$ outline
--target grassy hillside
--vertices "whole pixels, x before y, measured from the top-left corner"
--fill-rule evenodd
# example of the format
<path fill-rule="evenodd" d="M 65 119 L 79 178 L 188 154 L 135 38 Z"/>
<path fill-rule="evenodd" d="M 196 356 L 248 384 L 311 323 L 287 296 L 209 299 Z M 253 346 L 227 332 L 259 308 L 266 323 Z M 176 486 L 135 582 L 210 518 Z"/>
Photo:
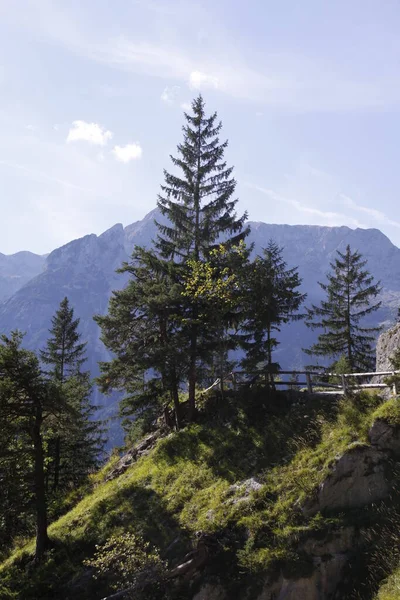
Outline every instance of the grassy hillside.
<path fill-rule="evenodd" d="M 34 543 L 21 544 L 0 567 L 0 597 L 26 600 L 79 598 L 83 600 L 102 598 L 112 591 L 112 578 L 107 576 L 93 577 L 94 571 L 84 563 L 113 535 L 131 531 L 142 544 L 143 551 L 159 556 L 164 569 L 171 570 L 182 561 L 200 531 L 212 539 L 212 559 L 192 581 L 167 579 L 152 591 L 151 598 L 191 598 L 204 581 L 221 582 L 233 597 L 256 598 L 267 574 L 272 576 L 283 571 L 286 577 L 307 576 L 311 567 L 299 549 L 299 542 L 314 536 L 325 536 L 351 523 L 366 532 L 378 530 L 380 520 L 387 522 L 387 512 L 381 507 L 306 517 L 301 506 L 327 475 L 333 462 L 350 447 L 367 443 L 367 433 L 372 422 L 378 417 L 400 424 L 400 409 L 395 401 L 383 403 L 379 397 L 367 394 L 346 400 L 279 394 L 268 396 L 263 390 L 229 395 L 223 402 L 212 397 L 203 408 L 197 423 L 161 439 L 153 449 L 117 478 L 107 481 L 116 459 L 93 478 L 91 488 L 82 500 L 58 520 L 51 524 L 49 531 L 53 546 L 43 564 L 35 569 L 30 562 Z M 370 594 L 359 596 L 366 600 L 373 597 L 379 582 L 392 567 L 393 560 L 386 565 L 386 571 L 375 570 L 379 543 L 371 533 L 368 550 L 359 553 L 353 569 L 351 586 L 341 598 L 357 597 L 352 589 L 368 579 Z M 399 597 L 380 591 L 379 600 L 387 600 Z M 391 522 L 397 524 L 396 518 L 391 514 Z"/>

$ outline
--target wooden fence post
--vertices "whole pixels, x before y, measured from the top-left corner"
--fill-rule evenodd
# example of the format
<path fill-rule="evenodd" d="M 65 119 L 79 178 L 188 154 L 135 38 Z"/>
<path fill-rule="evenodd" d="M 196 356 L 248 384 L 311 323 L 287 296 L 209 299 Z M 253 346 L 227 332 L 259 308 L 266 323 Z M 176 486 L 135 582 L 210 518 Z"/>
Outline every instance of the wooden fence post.
<path fill-rule="evenodd" d="M 312 383 L 311 376 L 309 372 L 306 372 L 306 377 L 307 389 L 308 393 L 312 394 Z"/>
<path fill-rule="evenodd" d="M 395 372 L 392 372 L 392 375 L 394 379 L 393 382 L 393 387 L 392 389 L 394 397 L 395 395 L 396 397 L 398 393 L 397 388 L 397 382 L 395 378 Z"/>
<path fill-rule="evenodd" d="M 343 391 L 345 395 L 347 392 L 347 385 L 346 378 L 344 374 L 342 374 L 341 376 Z"/>

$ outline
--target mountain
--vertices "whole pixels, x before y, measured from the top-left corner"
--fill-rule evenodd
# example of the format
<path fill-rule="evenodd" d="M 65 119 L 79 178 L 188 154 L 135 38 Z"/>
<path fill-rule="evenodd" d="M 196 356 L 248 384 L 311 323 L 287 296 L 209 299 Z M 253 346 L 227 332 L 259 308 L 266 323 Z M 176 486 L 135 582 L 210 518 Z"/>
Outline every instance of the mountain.
<path fill-rule="evenodd" d="M 0 332 L 7 333 L 16 328 L 26 332 L 25 343 L 28 348 L 37 349 L 44 346 L 53 315 L 63 297 L 68 296 L 77 316 L 81 319 L 81 331 L 84 339 L 88 341 L 88 367 L 95 376 L 98 371 L 97 362 L 108 358 L 108 354 L 101 342 L 99 329 L 92 319 L 93 315 L 106 313 L 111 290 L 123 287 L 127 279 L 114 272 L 130 256 L 135 244 L 149 246 L 156 235 L 154 218 L 159 216 L 155 209 L 143 219 L 124 228 L 120 223 L 98 236 L 92 234 L 73 241 L 53 251 L 46 257 L 39 257 L 26 252 L 7 257 L 0 255 L 0 276 L 12 279 L 14 272 L 22 285 L 16 286 L 15 293 L 0 304 Z M 289 266 L 298 266 L 303 281 L 302 288 L 308 295 L 307 303 L 318 302 L 321 295 L 317 282 L 323 280 L 337 249 L 344 250 L 347 244 L 360 251 L 367 260 L 369 270 L 382 284 L 382 309 L 373 316 L 373 323 L 388 325 L 392 322 L 400 304 L 400 249 L 393 245 L 388 238 L 377 229 L 351 229 L 347 227 L 297 226 L 269 224 L 252 222 L 249 242 L 254 242 L 256 253 L 272 238 L 284 249 L 284 256 Z M 316 334 L 306 329 L 303 323 L 298 322 L 282 328 L 277 356 L 282 368 L 300 368 L 308 361 L 301 348 L 310 346 Z M 102 417 L 115 413 L 116 397 L 107 400 L 96 391 L 94 399 Z"/>
<path fill-rule="evenodd" d="M 44 267 L 46 257 L 29 252 L 22 251 L 11 255 L 5 255 L 0 252 L 0 303 L 6 300 L 22 287 L 30 280 L 40 273 L 41 273 Z"/>

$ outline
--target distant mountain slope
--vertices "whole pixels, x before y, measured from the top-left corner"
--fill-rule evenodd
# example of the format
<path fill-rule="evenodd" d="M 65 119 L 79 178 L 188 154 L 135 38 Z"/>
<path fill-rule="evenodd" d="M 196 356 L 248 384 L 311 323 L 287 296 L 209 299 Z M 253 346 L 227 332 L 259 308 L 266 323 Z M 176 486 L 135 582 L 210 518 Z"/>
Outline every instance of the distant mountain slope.
<path fill-rule="evenodd" d="M 15 254 L 9 255 L 0 254 L 0 303 L 3 302 L 13 295 L 16 291 L 22 287 L 30 280 L 37 275 L 43 270 L 45 262 L 45 256 L 41 256 L 28 252 L 23 251 Z"/>
<path fill-rule="evenodd" d="M 121 288 L 127 280 L 114 272 L 130 255 L 135 244 L 150 246 L 156 235 L 154 220 L 157 211 L 152 211 L 142 220 L 123 228 L 119 223 L 99 236 L 92 234 L 73 241 L 55 250 L 45 259 L 44 270 L 40 273 L 42 257 L 21 253 L 12 256 L 27 255 L 25 262 L 14 259 L 16 265 L 26 265 L 24 272 L 21 266 L 19 273 L 29 278 L 29 265 L 37 269 L 37 274 L 0 305 L 0 332 L 8 332 L 16 327 L 26 332 L 25 344 L 30 348 L 35 349 L 43 347 L 48 334 L 51 318 L 63 297 L 67 295 L 75 309 L 76 316 L 80 317 L 83 338 L 88 341 L 88 366 L 93 374 L 97 373 L 97 361 L 107 359 L 108 355 L 99 338 L 101 332 L 91 317 L 107 312 L 108 300 L 113 289 Z M 347 244 L 359 250 L 368 261 L 369 270 L 376 278 L 381 280 L 383 288 L 383 307 L 373 318 L 374 323 L 389 323 L 394 317 L 400 302 L 400 249 L 394 246 L 386 236 L 376 229 L 363 230 L 344 227 L 295 226 L 258 223 L 251 223 L 250 241 L 255 242 L 255 252 L 260 252 L 270 239 L 274 239 L 279 245 L 284 247 L 284 256 L 290 266 L 298 266 L 303 282 L 302 287 L 308 294 L 308 302 L 317 302 L 320 297 L 320 289 L 317 282 L 323 280 L 337 249 L 343 250 Z M 315 336 L 300 322 L 283 328 L 277 358 L 283 368 L 301 367 L 307 360 L 301 349 L 310 345 Z M 102 407 L 101 415 L 114 412 L 114 400 L 107 400 L 97 393 L 93 401 Z M 5 270 L 1 272 L 3 255 L 0 255 L 0 276 Z"/>

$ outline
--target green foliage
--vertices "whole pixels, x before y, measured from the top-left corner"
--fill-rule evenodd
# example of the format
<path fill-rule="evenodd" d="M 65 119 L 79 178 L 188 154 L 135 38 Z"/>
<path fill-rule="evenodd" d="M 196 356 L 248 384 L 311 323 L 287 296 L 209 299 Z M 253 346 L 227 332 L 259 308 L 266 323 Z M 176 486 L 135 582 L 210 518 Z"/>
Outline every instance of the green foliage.
<path fill-rule="evenodd" d="M 80 319 L 74 319 L 74 311 L 65 296 L 52 319 L 52 325 L 45 349 L 40 352 L 41 359 L 45 364 L 52 379 L 58 387 L 60 396 L 63 400 L 56 415 L 51 416 L 46 422 L 45 436 L 46 456 L 46 489 L 54 494 L 65 491 L 73 486 L 80 486 L 92 470 L 97 466 L 103 442 L 101 425 L 92 418 L 96 409 L 90 402 L 91 386 L 89 373 L 81 370 L 86 359 L 85 355 L 86 343 L 80 342 L 81 336 L 78 330 Z"/>
<path fill-rule="evenodd" d="M 313 306 L 307 310 L 307 317 L 306 324 L 313 329 L 323 329 L 323 333 L 319 334 L 317 343 L 309 349 L 305 350 L 307 354 L 319 357 L 331 357 L 336 358 L 345 357 L 353 372 L 361 370 L 372 370 L 374 363 L 373 345 L 376 335 L 380 329 L 376 327 L 366 327 L 363 321 L 380 307 L 380 302 L 370 304 L 380 293 L 379 283 L 374 283 L 373 277 L 364 268 L 367 261 L 362 259 L 361 253 L 352 250 L 348 244 L 345 253 L 337 252 L 337 256 L 331 265 L 331 272 L 327 274 L 328 283 L 318 283 L 326 295 L 326 299 L 321 302 L 320 306 Z"/>
<path fill-rule="evenodd" d="M 334 402 L 316 398 L 302 401 L 300 396 L 294 402 L 281 393 L 268 394 L 264 389 L 240 394 L 227 394 L 223 402 L 211 396 L 199 416 L 199 422 L 160 440 L 150 454 L 143 457 L 116 480 L 105 481 L 111 467 L 106 467 L 94 481 L 94 488 L 71 511 L 48 528 L 57 552 L 51 560 L 62 561 L 61 556 L 68 555 L 63 572 L 58 575 L 65 588 L 66 582 L 83 570 L 83 560 L 92 560 L 96 552 L 95 545 L 102 546 L 114 536 L 119 537 L 124 531 L 133 534 L 142 550 L 158 547 L 162 558 L 174 566 L 190 548 L 190 540 L 197 530 L 215 535 L 220 542 L 221 576 L 233 581 L 252 573 L 272 573 L 284 563 L 291 572 L 306 573 L 309 567 L 296 549 L 300 540 L 319 532 L 323 535 L 342 525 L 342 516 L 306 518 L 300 508 L 328 474 L 335 459 L 354 445 L 367 442 L 367 432 L 374 415 L 385 406 L 378 397 L 364 394 Z M 255 491 L 246 492 L 242 483 L 255 476 L 262 487 Z M 24 565 L 24 553 L 32 550 L 28 547 L 13 554 L 12 563 Z M 87 591 L 79 596 L 83 600 L 94 597 L 92 582 Z M 0 582 L 10 570 L 10 562 L 0 568 Z M 43 565 L 42 579 L 50 576 L 51 569 Z M 13 585 L 18 587 L 24 578 L 20 573 Z M 43 600 L 48 600 L 52 597 L 42 593 Z"/>
<path fill-rule="evenodd" d="M 74 313 L 73 309 L 69 304 L 68 298 L 66 296 L 60 304 L 59 308 L 52 319 L 52 328 L 49 330 L 50 336 L 47 341 L 46 348 L 40 352 L 40 357 L 43 363 L 47 364 L 50 368 L 51 372 L 56 380 L 62 382 L 70 376 L 80 373 L 80 368 L 85 361 L 85 353 L 86 343 L 80 343 L 80 335 L 78 331 L 79 319 L 74 320 Z"/>
<path fill-rule="evenodd" d="M 36 559 L 40 560 L 48 543 L 47 532 L 47 507 L 45 493 L 43 430 L 45 419 L 57 414 L 61 409 L 63 402 L 58 386 L 42 374 L 38 360 L 34 353 L 22 348 L 23 335 L 16 330 L 10 337 L 2 336 L 0 346 L 0 429 L 1 433 L 0 452 L 0 473 L 3 478 L 2 485 L 2 508 L 0 520 L 0 536 L 4 537 L 4 542 L 8 544 L 12 535 L 24 533 L 29 517 L 35 515 L 36 527 Z M 23 516 L 17 516 L 16 523 L 11 522 L 20 510 Z M 19 480 L 13 479 L 17 475 Z M 19 497 L 21 493 L 22 503 Z"/>
<path fill-rule="evenodd" d="M 185 113 L 184 140 L 177 148 L 179 158 L 171 157 L 174 167 L 178 169 L 179 175 L 164 172 L 165 181 L 158 199 L 158 206 L 161 213 L 169 222 L 156 223 L 159 231 L 155 246 L 163 260 L 173 261 L 175 281 L 180 281 L 181 274 L 188 268 L 190 272 L 194 267 L 186 261 L 207 262 L 210 258 L 210 253 L 221 239 L 228 250 L 237 245 L 249 232 L 249 228 L 243 227 L 248 214 L 238 218 L 235 212 L 236 199 L 232 199 L 237 184 L 232 175 L 233 169 L 227 166 L 223 158 L 228 142 L 220 143 L 219 136 L 223 124 L 217 122 L 217 114 L 206 117 L 204 99 L 199 95 L 192 103 L 192 114 Z M 190 417 L 194 416 L 196 386 L 198 382 L 198 371 L 199 363 L 212 361 L 213 349 L 220 353 L 218 346 L 221 330 L 225 323 L 216 329 L 199 317 L 202 311 L 202 299 L 193 294 L 185 296 L 187 300 L 184 313 L 186 338 L 185 347 L 187 355 Z M 224 270 L 220 255 L 220 273 Z"/>
<path fill-rule="evenodd" d="M 133 589 L 135 599 L 149 598 L 154 599 L 161 596 L 163 579 L 165 567 L 159 556 L 158 552 L 150 547 L 150 543 L 145 541 L 139 536 L 128 532 L 112 535 L 104 544 L 97 546 L 93 558 L 83 562 L 87 566 L 95 569 L 95 577 L 104 580 L 109 588 L 116 591 L 123 589 Z"/>
<path fill-rule="evenodd" d="M 393 398 L 380 406 L 374 413 L 373 416 L 374 420 L 380 419 L 394 426 L 400 426 L 400 403 L 398 398 Z"/>
<path fill-rule="evenodd" d="M 129 432 L 131 424 L 131 417 L 146 412 L 153 415 L 160 411 L 162 405 L 173 403 L 177 409 L 179 405 L 179 386 L 187 372 L 187 362 L 185 348 L 185 339 L 182 326 L 182 301 L 180 287 L 174 284 L 169 265 L 160 261 L 155 254 L 136 247 L 130 263 L 124 263 L 119 272 L 128 273 L 131 277 L 126 287 L 122 290 L 114 292 L 109 304 L 109 313 L 105 316 L 96 316 L 95 319 L 102 329 L 101 339 L 105 345 L 116 357 L 109 362 L 100 364 L 101 376 L 97 379 L 101 389 L 105 394 L 115 389 L 125 391 L 126 395 L 120 406 L 120 413 Z"/>
<path fill-rule="evenodd" d="M 246 269 L 244 288 L 244 305 L 245 317 L 243 327 L 245 334 L 242 344 L 247 354 L 242 362 L 244 368 L 251 370 L 263 369 L 270 373 L 277 372 L 280 366 L 272 361 L 272 353 L 279 343 L 273 332 L 280 332 L 281 325 L 303 317 L 298 312 L 306 296 L 297 289 L 302 285 L 297 268 L 288 268 L 282 257 L 283 249 L 271 240 L 263 252 L 262 256 L 258 256 Z"/>

